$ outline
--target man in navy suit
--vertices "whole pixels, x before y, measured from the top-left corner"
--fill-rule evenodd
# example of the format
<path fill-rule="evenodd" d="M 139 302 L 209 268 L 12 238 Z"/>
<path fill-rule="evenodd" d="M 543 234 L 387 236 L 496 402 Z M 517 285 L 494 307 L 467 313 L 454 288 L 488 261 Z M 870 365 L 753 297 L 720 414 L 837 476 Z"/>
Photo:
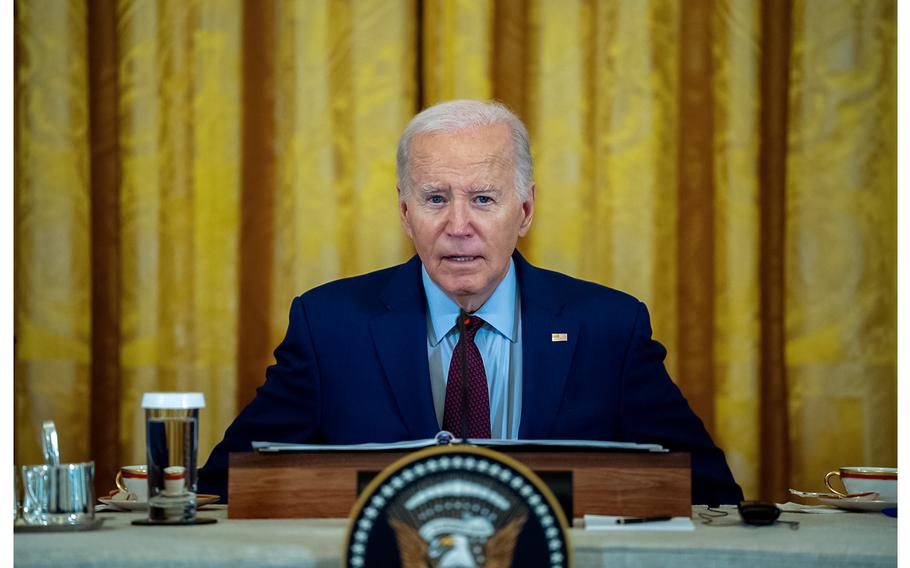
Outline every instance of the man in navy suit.
<path fill-rule="evenodd" d="M 516 250 L 517 239 L 527 233 L 533 220 L 535 191 L 527 131 L 521 121 L 500 104 L 476 101 L 452 101 L 423 110 L 406 127 L 398 147 L 398 192 L 401 223 L 418 254 L 402 265 L 316 287 L 293 300 L 286 337 L 275 351 L 276 364 L 268 367 L 265 383 L 227 431 L 200 474 L 199 491 L 226 495 L 227 453 L 250 450 L 250 441 L 344 444 L 432 438 L 443 426 L 458 434 L 460 425 L 470 424 L 474 437 L 525 439 L 589 439 L 661 444 L 669 449 L 692 453 L 693 503 L 735 503 L 743 498 L 725 459 L 664 369 L 665 348 L 652 339 L 647 307 L 633 297 L 605 287 L 532 266 Z M 458 318 L 476 322 L 469 328 L 455 323 Z"/>

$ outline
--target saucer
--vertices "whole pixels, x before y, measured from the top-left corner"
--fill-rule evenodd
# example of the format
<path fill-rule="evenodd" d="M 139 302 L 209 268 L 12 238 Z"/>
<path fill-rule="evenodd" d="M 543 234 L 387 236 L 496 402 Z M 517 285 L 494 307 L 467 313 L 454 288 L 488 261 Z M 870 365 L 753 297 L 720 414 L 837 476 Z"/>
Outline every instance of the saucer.
<path fill-rule="evenodd" d="M 843 509 L 854 511 L 870 511 L 877 512 L 887 508 L 897 507 L 897 503 L 892 501 L 878 500 L 871 500 L 859 498 L 855 499 L 836 497 L 819 496 L 818 499 L 823 503 Z"/>
<path fill-rule="evenodd" d="M 147 510 L 147 502 L 143 501 L 117 500 L 110 498 L 99 498 L 98 501 L 109 507 L 123 511 L 143 511 Z M 198 508 L 215 502 L 219 500 L 221 496 L 208 494 L 196 494 L 196 507 Z"/>

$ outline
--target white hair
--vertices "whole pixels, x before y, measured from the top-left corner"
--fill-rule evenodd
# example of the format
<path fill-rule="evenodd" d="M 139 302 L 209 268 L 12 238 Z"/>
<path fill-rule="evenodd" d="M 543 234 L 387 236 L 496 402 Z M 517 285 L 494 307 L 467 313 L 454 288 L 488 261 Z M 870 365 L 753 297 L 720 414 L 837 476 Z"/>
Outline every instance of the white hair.
<path fill-rule="evenodd" d="M 409 175 L 410 147 L 416 135 L 431 132 L 454 132 L 482 126 L 504 123 L 509 126 L 513 143 L 514 181 L 515 189 L 521 201 L 528 199 L 533 181 L 533 168 L 528 131 L 520 119 L 503 104 L 495 101 L 485 101 L 464 99 L 440 103 L 423 110 L 411 119 L 401 136 L 397 150 L 397 175 L 402 198 L 408 195 L 410 179 Z"/>

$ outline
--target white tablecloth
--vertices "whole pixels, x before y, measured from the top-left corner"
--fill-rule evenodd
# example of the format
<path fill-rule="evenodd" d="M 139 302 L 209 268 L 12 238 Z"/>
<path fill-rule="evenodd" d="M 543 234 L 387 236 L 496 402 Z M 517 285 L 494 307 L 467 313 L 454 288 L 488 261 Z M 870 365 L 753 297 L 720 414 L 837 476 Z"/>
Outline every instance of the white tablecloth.
<path fill-rule="evenodd" d="M 218 517 L 218 524 L 182 527 L 134 527 L 129 522 L 144 515 L 136 513 L 98 513 L 106 520 L 100 530 L 72 533 L 17 533 L 14 538 L 14 560 L 16 568 L 61 567 L 231 567 L 339 567 L 346 520 L 229 520 L 224 509 L 199 512 L 200 516 Z M 817 567 L 897 566 L 897 520 L 878 513 L 853 513 L 822 515 L 785 513 L 781 519 L 802 521 L 797 532 L 782 524 L 764 527 L 745 526 L 740 521 L 734 508 L 726 508 L 731 514 L 707 526 L 693 513 L 696 531 L 675 533 L 641 532 L 592 532 L 576 528 L 569 530 L 576 567 L 729 566 L 785 568 L 790 567 Z"/>

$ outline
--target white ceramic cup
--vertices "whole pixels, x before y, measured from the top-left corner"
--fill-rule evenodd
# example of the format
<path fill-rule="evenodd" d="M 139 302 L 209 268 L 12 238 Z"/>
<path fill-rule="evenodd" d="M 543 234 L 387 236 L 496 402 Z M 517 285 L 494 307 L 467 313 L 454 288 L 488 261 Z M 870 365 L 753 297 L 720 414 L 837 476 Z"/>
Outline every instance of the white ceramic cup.
<path fill-rule="evenodd" d="M 863 466 L 859 467 L 842 467 L 837 471 L 829 472 L 825 478 L 825 484 L 832 492 L 843 497 L 852 494 L 871 492 L 878 492 L 878 500 L 893 502 L 897 502 L 897 468 Z M 846 491 L 841 491 L 832 486 L 831 481 L 835 477 L 839 478 Z"/>
<path fill-rule="evenodd" d="M 171 466 L 164 468 L 164 489 L 161 493 L 168 496 L 177 496 L 184 495 L 186 491 L 186 468 L 181 466 Z"/>
<path fill-rule="evenodd" d="M 126 466 L 122 466 L 118 472 L 115 481 L 117 487 L 120 491 L 126 494 L 129 500 L 134 500 L 140 502 L 146 502 L 148 499 L 148 478 L 146 465 L 130 465 Z"/>

